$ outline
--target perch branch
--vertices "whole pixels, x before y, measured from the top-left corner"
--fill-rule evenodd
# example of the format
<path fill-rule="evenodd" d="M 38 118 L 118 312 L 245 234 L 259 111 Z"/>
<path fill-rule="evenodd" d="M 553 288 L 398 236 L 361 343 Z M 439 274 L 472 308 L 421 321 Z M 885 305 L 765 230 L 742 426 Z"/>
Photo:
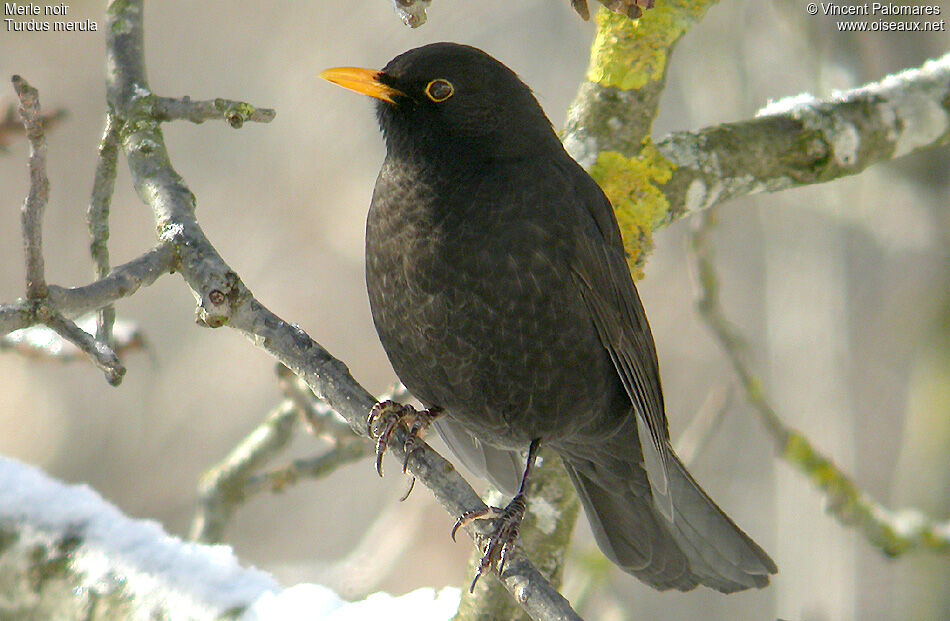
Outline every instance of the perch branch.
<path fill-rule="evenodd" d="M 742 385 L 746 398 L 764 424 L 780 456 L 809 479 L 826 496 L 828 512 L 843 525 L 856 528 L 871 544 L 892 557 L 917 549 L 945 552 L 950 548 L 950 522 L 938 522 L 914 509 L 889 510 L 869 497 L 829 459 L 821 454 L 802 433 L 785 425 L 771 405 L 759 379 L 754 375 L 744 356 L 744 340 L 725 317 L 719 302 L 719 280 L 714 266 L 713 249 L 709 237 L 714 224 L 715 210 L 711 209 L 700 214 L 691 237 L 691 249 L 699 286 L 697 305 L 700 315 L 721 346 Z"/>

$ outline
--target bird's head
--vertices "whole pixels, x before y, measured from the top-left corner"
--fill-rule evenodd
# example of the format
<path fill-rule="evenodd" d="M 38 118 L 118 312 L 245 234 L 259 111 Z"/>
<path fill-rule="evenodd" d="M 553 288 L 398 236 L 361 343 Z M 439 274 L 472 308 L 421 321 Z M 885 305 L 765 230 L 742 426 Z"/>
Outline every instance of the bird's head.
<path fill-rule="evenodd" d="M 435 43 L 407 51 L 393 59 L 381 70 L 346 68 L 328 69 L 319 76 L 348 89 L 377 99 L 377 114 L 390 154 L 419 155 L 440 158 L 485 159 L 529 156 L 549 146 L 557 138 L 548 120 L 528 87 L 506 66 L 479 49 L 454 43 Z"/>

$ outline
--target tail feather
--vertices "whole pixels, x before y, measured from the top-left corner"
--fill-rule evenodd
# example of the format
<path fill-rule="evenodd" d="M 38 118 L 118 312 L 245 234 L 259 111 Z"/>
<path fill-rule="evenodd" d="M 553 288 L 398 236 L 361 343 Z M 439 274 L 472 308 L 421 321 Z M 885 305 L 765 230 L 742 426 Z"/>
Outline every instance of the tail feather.
<path fill-rule="evenodd" d="M 629 433 L 619 435 L 599 447 L 557 447 L 583 505 L 597 543 L 607 558 L 627 572 L 659 590 L 676 589 L 686 592 L 701 584 L 725 593 L 766 586 L 776 567 L 767 554 L 726 516 L 698 485 L 671 450 L 666 467 L 668 473 L 666 493 L 656 492 L 644 464 L 630 448 Z M 433 424 L 447 444 L 466 466 L 508 494 L 515 494 L 525 462 L 519 452 L 496 448 L 479 442 L 462 427 L 447 419 L 439 419 Z M 672 505 L 672 519 L 667 516 Z"/>
<path fill-rule="evenodd" d="M 583 465 L 564 457 L 563 462 L 578 494 L 599 547 L 608 559 L 626 572 L 659 590 L 677 589 L 686 591 L 694 588 L 700 583 L 690 570 L 688 559 L 661 521 L 661 517 L 654 507 L 648 491 L 645 497 L 632 494 L 628 487 L 621 494 L 619 489 L 608 490 L 594 482 Z"/>
<path fill-rule="evenodd" d="M 671 490 L 674 506 L 674 519 L 670 526 L 673 537 L 686 551 L 693 571 L 700 576 L 703 583 L 724 592 L 730 592 L 752 587 L 761 588 L 769 584 L 769 575 L 778 572 L 773 560 L 715 504 L 694 480 L 676 456 L 672 455 L 670 467 Z"/>
<path fill-rule="evenodd" d="M 611 561 L 653 587 L 662 590 L 672 588 L 687 591 L 701 584 L 725 593 L 766 586 L 777 568 L 765 552 L 730 520 L 703 491 L 671 451 L 669 470 L 669 492 L 672 496 L 673 516 L 671 521 L 658 509 L 649 490 L 642 485 L 646 475 L 640 463 L 632 464 L 628 476 L 610 476 L 592 462 L 569 455 L 561 456 L 578 492 L 599 547 Z"/>

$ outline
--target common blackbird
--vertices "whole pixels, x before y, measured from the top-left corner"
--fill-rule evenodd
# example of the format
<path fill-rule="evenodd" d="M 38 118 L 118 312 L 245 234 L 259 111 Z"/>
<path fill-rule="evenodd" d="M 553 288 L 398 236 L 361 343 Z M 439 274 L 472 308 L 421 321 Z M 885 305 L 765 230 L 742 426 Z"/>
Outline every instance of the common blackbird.
<path fill-rule="evenodd" d="M 375 327 L 398 377 L 429 410 L 419 415 L 404 406 L 381 403 L 370 417 L 370 427 L 383 425 L 386 437 L 403 414 L 419 428 L 439 415 L 433 424 L 464 464 L 515 496 L 505 509 L 461 516 L 460 522 L 483 517 L 500 517 L 476 577 L 507 554 L 513 544 L 524 509 L 527 477 L 541 442 L 561 457 L 581 500 L 600 549 L 613 563 L 657 589 L 689 590 L 701 584 L 726 593 L 766 585 L 777 566 L 700 488 L 671 449 L 653 338 L 627 264 L 616 219 L 608 199 L 589 175 L 568 155 L 531 91 L 509 68 L 475 47 L 439 42 L 408 51 L 378 70 L 340 68 L 323 71 L 322 78 L 378 100 L 376 108 L 387 150 L 375 187 L 366 227 L 366 279 Z M 526 467 L 520 454 L 529 447 Z"/>

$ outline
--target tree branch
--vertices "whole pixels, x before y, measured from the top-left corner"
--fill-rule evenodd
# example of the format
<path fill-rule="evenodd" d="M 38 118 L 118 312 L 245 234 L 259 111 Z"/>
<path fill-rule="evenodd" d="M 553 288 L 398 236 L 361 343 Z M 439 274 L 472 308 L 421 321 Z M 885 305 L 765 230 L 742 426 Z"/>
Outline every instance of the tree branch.
<path fill-rule="evenodd" d="M 190 538 L 203 543 L 216 543 L 222 540 L 225 527 L 238 506 L 254 495 L 267 490 L 278 492 L 300 479 L 324 477 L 343 465 L 373 454 L 373 444 L 368 439 L 355 436 L 349 427 L 325 404 L 316 400 L 309 388 L 305 385 L 283 365 L 278 365 L 278 378 L 285 399 L 217 465 L 207 471 L 199 484 L 199 506 L 192 523 Z M 261 469 L 280 454 L 290 443 L 298 421 L 304 417 L 311 426 L 311 432 L 327 441 L 332 446 L 327 452 L 315 458 L 296 460 L 284 467 L 260 473 Z"/>
<path fill-rule="evenodd" d="M 232 128 L 241 128 L 245 122 L 259 122 L 264 123 L 272 121 L 277 113 L 272 109 L 254 107 L 247 103 L 219 98 L 205 101 L 193 101 L 187 96 L 180 98 L 158 97 L 152 96 L 150 101 L 151 109 L 151 117 L 159 121 L 186 120 L 199 124 L 207 120 L 225 120 Z"/>
<path fill-rule="evenodd" d="M 651 144 L 649 132 L 663 85 L 670 52 L 679 38 L 715 2 L 671 1 L 651 11 L 635 25 L 602 9 L 598 15 L 598 31 L 586 80 L 570 109 L 563 136 L 565 148 L 601 185 L 614 207 L 636 276 L 652 243 L 652 230 L 726 200 L 750 194 L 824 182 L 860 172 L 871 165 L 950 142 L 950 54 L 874 83 L 820 101 L 809 95 L 791 98 L 766 106 L 755 119 L 673 133 Z"/>
<path fill-rule="evenodd" d="M 897 556 L 916 549 L 944 552 L 950 549 L 950 522 L 938 522 L 916 510 L 906 509 L 892 512 L 864 494 L 850 478 L 838 469 L 832 461 L 817 450 L 802 433 L 785 425 L 771 405 L 759 379 L 752 373 L 744 355 L 744 340 L 724 316 L 719 300 L 719 283 L 714 264 L 712 247 L 709 238 L 714 223 L 715 209 L 709 209 L 700 214 L 691 237 L 691 249 L 700 290 L 697 307 L 702 318 L 719 343 L 740 380 L 747 400 L 753 407 L 772 439 L 779 456 L 806 476 L 826 496 L 828 512 L 843 525 L 856 528 L 873 545 L 889 556 Z"/>
<path fill-rule="evenodd" d="M 18 103 L 10 103 L 3 112 L 3 116 L 0 119 L 0 152 L 5 151 L 7 146 L 25 133 L 22 121 L 16 111 Z M 48 131 L 56 125 L 68 115 L 65 109 L 57 109 L 53 111 L 41 114 L 40 119 L 43 125 L 44 131 Z"/>
<path fill-rule="evenodd" d="M 912 152 L 946 144 L 950 141 L 950 53 L 940 58 L 856 89 L 836 94 L 824 102 L 806 94 L 768 104 L 754 119 L 705 128 L 695 132 L 677 132 L 657 141 L 657 150 L 675 166 L 671 179 L 661 188 L 670 205 L 667 222 L 739 196 L 825 182 L 858 173 L 869 166 L 905 155 Z"/>
<path fill-rule="evenodd" d="M 652 231 L 665 220 L 670 205 L 661 188 L 669 181 L 673 167 L 647 142 L 665 84 L 666 72 L 673 49 L 684 34 L 703 17 L 716 0 L 670 0 L 635 22 L 601 7 L 597 15 L 597 29 L 586 77 L 569 109 L 562 137 L 565 148 L 591 175 L 602 188 L 613 206 L 628 254 L 628 261 L 635 277 L 641 276 L 645 257 L 652 248 Z"/>
<path fill-rule="evenodd" d="M 652 10 L 642 19 L 634 21 L 601 7 L 596 17 L 597 30 L 592 47 L 586 77 L 569 109 L 562 137 L 566 149 L 585 169 L 591 169 L 602 152 L 615 151 L 631 157 L 639 154 L 643 139 L 648 136 L 656 115 L 660 96 L 664 88 L 669 58 L 676 44 L 685 33 L 703 17 L 716 0 L 671 0 Z"/>
<path fill-rule="evenodd" d="M 102 139 L 100 143 L 92 193 L 87 211 L 87 223 L 91 238 L 90 251 L 96 268 L 95 272 L 98 279 L 104 279 L 110 272 L 110 261 L 108 248 L 109 230 L 108 220 L 116 175 L 118 127 L 113 115 L 108 112 Z M 97 314 L 96 339 L 114 348 L 113 329 L 115 318 L 115 309 L 111 303 L 100 308 Z"/>
<path fill-rule="evenodd" d="M 169 244 L 160 244 L 139 257 L 113 269 L 104 277 L 85 286 L 67 288 L 50 285 L 50 302 L 59 310 L 68 316 L 74 316 L 88 312 L 120 299 L 130 296 L 143 286 L 150 286 L 161 276 L 177 269 L 178 258 L 175 248 Z"/>
<path fill-rule="evenodd" d="M 15 331 L 0 337 L 0 350 L 12 350 L 23 356 L 69 362 L 85 358 L 86 354 L 74 343 L 66 340 L 50 327 L 43 325 L 34 325 L 27 329 Z M 143 333 L 134 322 L 120 320 L 114 324 L 114 344 L 111 349 L 118 355 L 149 348 Z M 96 316 L 86 316 L 76 321 L 76 325 L 83 331 L 91 334 L 96 328 Z"/>
<path fill-rule="evenodd" d="M 113 385 L 118 385 L 126 371 L 111 347 L 98 340 L 92 335 L 84 331 L 74 322 L 58 313 L 54 313 L 42 322 L 53 330 L 64 339 L 74 344 L 90 358 L 106 375 L 107 381 Z"/>
<path fill-rule="evenodd" d="M 35 300 L 44 298 L 47 293 L 44 270 L 44 261 L 42 251 L 42 220 L 49 193 L 49 182 L 46 172 L 46 154 L 47 150 L 38 94 L 37 90 L 31 86 L 18 75 L 13 75 L 12 81 L 20 101 L 19 111 L 30 146 L 29 169 L 30 189 L 21 211 L 21 221 L 26 261 L 26 286 L 28 299 Z"/>
<path fill-rule="evenodd" d="M 41 323 L 46 325 L 87 354 L 94 363 L 105 371 L 107 379 L 113 385 L 120 383 L 125 370 L 110 347 L 86 333 L 49 304 L 42 249 L 42 219 L 49 193 L 49 182 L 46 172 L 46 143 L 37 89 L 30 86 L 21 76 L 14 75 L 12 81 L 20 101 L 20 112 L 31 149 L 29 164 L 30 178 L 30 189 L 21 211 L 21 220 L 26 262 L 26 285 L 27 301 L 0 307 L 0 322 L 17 323 L 23 321 L 29 326 Z"/>
<path fill-rule="evenodd" d="M 66 317 L 75 317 L 98 309 L 119 299 L 130 296 L 141 287 L 150 285 L 162 275 L 176 269 L 178 260 L 175 248 L 169 244 L 160 244 L 136 259 L 115 268 L 105 277 L 82 287 L 62 287 L 48 284 L 48 304 Z M 0 305 L 0 336 L 13 331 L 29 327 L 37 323 L 35 315 L 35 304 L 27 300 L 20 300 L 13 303 Z"/>
<path fill-rule="evenodd" d="M 202 477 L 199 487 L 199 507 L 191 526 L 189 539 L 205 543 L 219 543 L 223 536 L 224 528 L 237 506 L 243 502 L 249 494 L 245 484 L 247 479 L 255 469 L 266 463 L 288 444 L 299 417 L 299 411 L 291 401 L 285 400 L 271 412 L 259 426 L 231 451 L 225 459 Z"/>

